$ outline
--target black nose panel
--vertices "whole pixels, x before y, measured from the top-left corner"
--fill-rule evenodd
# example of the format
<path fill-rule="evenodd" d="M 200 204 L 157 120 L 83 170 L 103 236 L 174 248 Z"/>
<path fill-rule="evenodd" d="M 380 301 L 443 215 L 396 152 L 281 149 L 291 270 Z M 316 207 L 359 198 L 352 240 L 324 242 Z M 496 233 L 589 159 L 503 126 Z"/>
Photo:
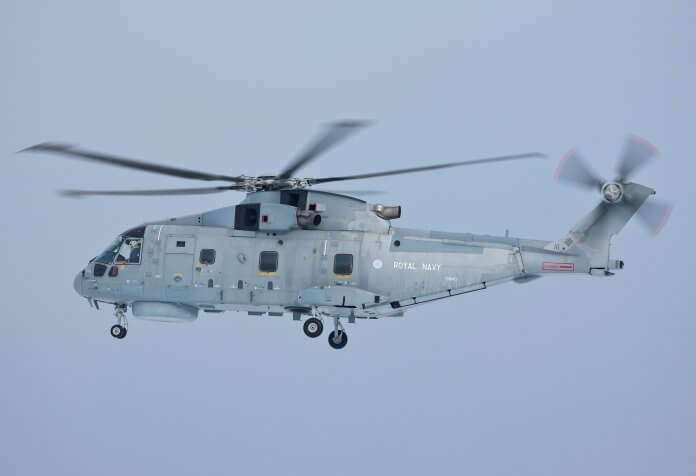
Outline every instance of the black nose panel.
<path fill-rule="evenodd" d="M 104 275 L 107 269 L 106 265 L 99 263 L 95 263 L 93 273 L 95 277 L 100 277 Z"/>

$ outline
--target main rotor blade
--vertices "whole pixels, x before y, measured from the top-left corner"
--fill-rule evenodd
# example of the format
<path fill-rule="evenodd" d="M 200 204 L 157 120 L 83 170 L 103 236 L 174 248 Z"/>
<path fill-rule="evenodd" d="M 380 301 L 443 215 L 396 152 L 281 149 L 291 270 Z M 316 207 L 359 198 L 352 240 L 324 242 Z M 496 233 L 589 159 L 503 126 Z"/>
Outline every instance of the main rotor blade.
<path fill-rule="evenodd" d="M 647 162 L 658 154 L 657 148 L 646 140 L 635 135 L 632 135 L 627 138 L 622 155 L 617 166 L 617 180 L 622 182 L 628 179 L 639 169 L 644 166 Z"/>
<path fill-rule="evenodd" d="M 312 191 L 328 193 L 344 195 L 358 195 L 362 196 L 379 195 L 385 194 L 388 192 L 377 190 L 362 190 L 358 189 L 348 190 L 321 189 L 312 189 Z"/>
<path fill-rule="evenodd" d="M 655 235 L 659 234 L 661 230 L 665 227 L 672 213 L 673 205 L 651 198 L 650 198 L 637 210 L 637 215 L 644 225 Z"/>
<path fill-rule="evenodd" d="M 575 149 L 571 149 L 563 158 L 556 169 L 554 177 L 558 180 L 565 181 L 572 184 L 586 188 L 597 189 L 605 182 L 582 158 Z"/>
<path fill-rule="evenodd" d="M 453 167 L 498 162 L 517 160 L 531 158 L 546 158 L 544 154 L 534 152 L 529 153 L 478 159 L 440 164 L 427 166 L 407 168 L 381 172 L 361 174 L 345 176 L 307 179 L 310 184 L 315 184 L 340 181 L 362 179 L 411 173 L 427 171 Z"/>
<path fill-rule="evenodd" d="M 366 121 L 341 121 L 328 124 L 325 130 L 320 134 L 306 147 L 304 151 L 291 162 L 276 178 L 291 178 L 299 169 L 303 167 L 323 153 L 361 128 L 370 124 Z"/>
<path fill-rule="evenodd" d="M 72 145 L 57 143 L 40 143 L 19 151 L 22 152 L 46 152 L 59 154 L 74 158 L 96 162 L 104 163 L 110 165 L 183 178 L 210 181 L 244 182 L 243 178 L 208 173 L 150 163 L 142 161 L 119 157 L 102 153 L 84 150 Z"/>
<path fill-rule="evenodd" d="M 71 198 L 80 198 L 90 196 L 160 196 L 183 195 L 197 195 L 218 193 L 233 190 L 242 190 L 245 188 L 238 186 L 219 186 L 217 187 L 191 188 L 171 189 L 159 189 L 129 190 L 76 190 L 72 189 L 64 190 L 60 190 L 58 194 Z"/>

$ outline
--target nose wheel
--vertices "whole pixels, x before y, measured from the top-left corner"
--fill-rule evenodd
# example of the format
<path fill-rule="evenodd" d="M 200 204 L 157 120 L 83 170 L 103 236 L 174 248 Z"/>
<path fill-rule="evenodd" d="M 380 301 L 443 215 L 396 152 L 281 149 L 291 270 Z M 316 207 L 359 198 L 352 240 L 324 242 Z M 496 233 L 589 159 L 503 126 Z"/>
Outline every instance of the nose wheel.
<path fill-rule="evenodd" d="M 117 324 L 113 325 L 110 329 L 111 336 L 117 339 L 122 339 L 126 337 L 128 324 L 127 323 L 126 313 L 127 309 L 127 305 L 123 304 L 117 304 L 115 307 L 114 314 L 117 320 Z"/>
<path fill-rule="evenodd" d="M 127 328 L 118 324 L 111 326 L 110 332 L 111 336 L 118 339 L 124 339 L 127 333 Z"/>

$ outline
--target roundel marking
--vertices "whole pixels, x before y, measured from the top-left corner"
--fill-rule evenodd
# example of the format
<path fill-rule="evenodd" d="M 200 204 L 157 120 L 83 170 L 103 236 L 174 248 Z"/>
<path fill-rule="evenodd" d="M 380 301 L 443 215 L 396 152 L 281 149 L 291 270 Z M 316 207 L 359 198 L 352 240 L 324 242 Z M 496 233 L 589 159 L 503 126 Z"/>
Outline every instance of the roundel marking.
<path fill-rule="evenodd" d="M 383 263 L 382 260 L 378 259 L 375 259 L 372 264 L 372 265 L 374 268 L 379 270 L 380 269 L 383 267 Z"/>

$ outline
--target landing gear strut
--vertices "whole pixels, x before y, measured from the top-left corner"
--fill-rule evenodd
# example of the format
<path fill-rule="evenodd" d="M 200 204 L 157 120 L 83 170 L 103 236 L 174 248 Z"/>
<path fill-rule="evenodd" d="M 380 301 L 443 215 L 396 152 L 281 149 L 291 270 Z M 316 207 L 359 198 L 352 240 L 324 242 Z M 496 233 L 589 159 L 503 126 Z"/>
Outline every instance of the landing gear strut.
<path fill-rule="evenodd" d="M 334 328 L 335 330 L 330 333 L 328 337 L 328 341 L 330 346 L 335 349 L 341 349 L 345 347 L 348 341 L 348 338 L 344 328 L 340 322 L 339 318 L 333 318 L 334 322 Z"/>
<path fill-rule="evenodd" d="M 126 316 L 127 306 L 126 304 L 116 304 L 115 307 L 114 314 L 117 320 L 117 324 L 113 325 L 110 330 L 111 336 L 118 339 L 122 339 L 126 337 L 127 333 L 127 329 L 128 325 Z"/>

